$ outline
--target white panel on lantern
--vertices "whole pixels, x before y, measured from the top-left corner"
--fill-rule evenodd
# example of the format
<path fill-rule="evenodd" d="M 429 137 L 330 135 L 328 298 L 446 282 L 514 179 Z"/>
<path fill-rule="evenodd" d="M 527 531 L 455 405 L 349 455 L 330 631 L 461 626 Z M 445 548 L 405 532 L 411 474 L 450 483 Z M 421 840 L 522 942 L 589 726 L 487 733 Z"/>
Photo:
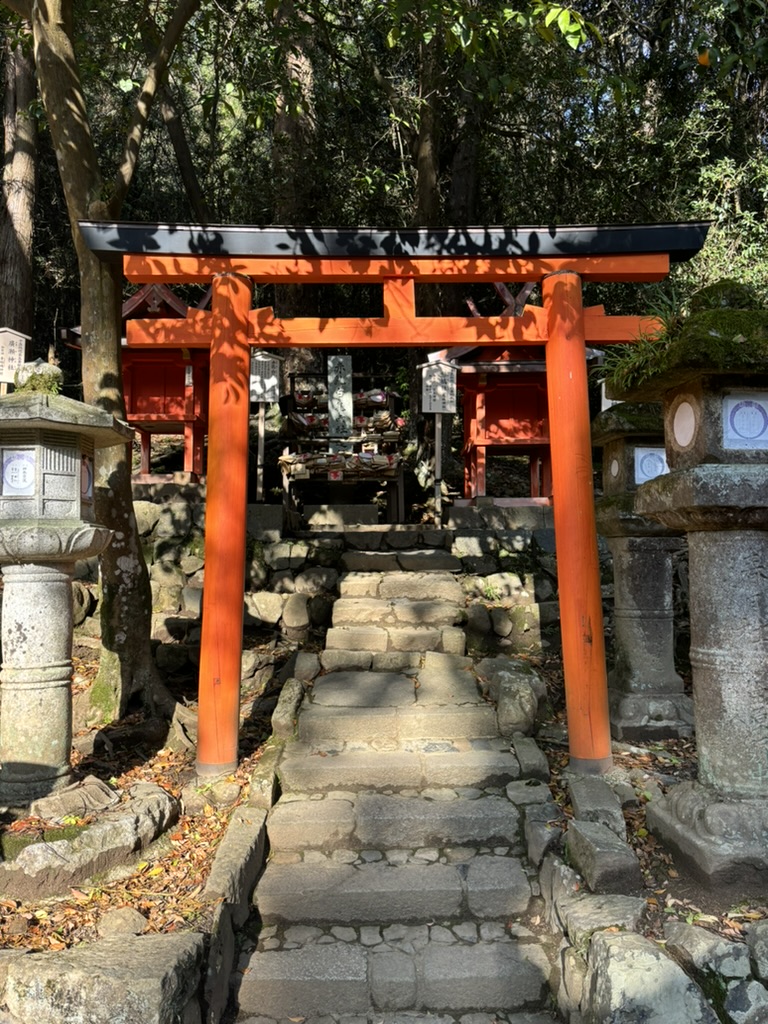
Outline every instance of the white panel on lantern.
<path fill-rule="evenodd" d="M 30 496 L 35 494 L 36 478 L 36 455 L 34 450 L 14 449 L 2 449 L 2 496 Z"/>
<path fill-rule="evenodd" d="M 456 392 L 457 370 L 455 366 L 443 361 L 436 361 L 422 365 L 422 413 L 447 414 L 456 412 Z"/>
<path fill-rule="evenodd" d="M 768 392 L 731 392 L 723 397 L 722 415 L 723 423 L 723 448 L 728 449 L 755 450 L 768 449 Z"/>
<path fill-rule="evenodd" d="M 664 447 L 635 447 L 634 452 L 634 483 L 639 485 L 669 472 L 666 457 L 666 453 Z"/>

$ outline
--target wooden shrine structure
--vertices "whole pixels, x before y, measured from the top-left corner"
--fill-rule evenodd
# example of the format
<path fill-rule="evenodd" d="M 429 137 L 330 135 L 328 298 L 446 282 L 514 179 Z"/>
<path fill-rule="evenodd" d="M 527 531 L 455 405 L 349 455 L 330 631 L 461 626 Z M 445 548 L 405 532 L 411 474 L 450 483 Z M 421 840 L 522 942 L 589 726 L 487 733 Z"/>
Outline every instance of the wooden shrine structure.
<path fill-rule="evenodd" d="M 213 286 L 211 311 L 191 310 L 185 320 L 133 320 L 127 325 L 129 347 L 210 349 L 205 602 L 216 614 L 203 616 L 199 681 L 197 773 L 212 776 L 231 772 L 237 763 L 246 527 L 250 346 L 347 348 L 357 346 L 442 348 L 462 345 L 545 346 L 555 531 L 561 584 L 560 611 L 571 769 L 600 774 L 612 765 L 601 595 L 593 496 L 590 423 L 585 346 L 630 342 L 659 325 L 654 321 L 633 316 L 609 316 L 583 307 L 581 282 L 658 282 L 668 274 L 671 260 L 688 260 L 703 246 L 707 223 L 549 228 L 346 229 L 291 227 L 207 226 L 85 222 L 79 224 L 85 243 L 103 259 L 122 260 L 125 276 L 133 283 L 200 283 Z M 376 318 L 276 318 L 271 308 L 252 309 L 253 284 L 266 283 L 381 284 L 384 315 Z M 421 283 L 532 282 L 540 284 L 543 306 L 526 305 L 520 316 L 478 317 L 424 317 L 416 315 L 416 289 Z"/>

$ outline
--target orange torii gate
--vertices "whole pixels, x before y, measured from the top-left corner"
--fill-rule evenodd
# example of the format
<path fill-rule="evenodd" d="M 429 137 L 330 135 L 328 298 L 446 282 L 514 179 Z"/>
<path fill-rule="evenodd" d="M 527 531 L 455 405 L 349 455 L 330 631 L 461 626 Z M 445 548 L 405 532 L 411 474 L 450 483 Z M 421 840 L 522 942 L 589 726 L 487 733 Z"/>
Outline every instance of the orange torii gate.
<path fill-rule="evenodd" d="M 206 572 L 199 681 L 198 774 L 211 776 L 227 773 L 237 765 L 246 521 L 246 490 L 249 411 L 249 347 L 349 347 L 362 346 L 443 348 L 461 345 L 544 345 L 546 354 L 555 526 L 560 581 L 560 610 L 571 768 L 586 773 L 604 773 L 612 764 L 600 584 L 593 500 L 590 424 L 585 351 L 586 345 L 631 342 L 657 322 L 633 316 L 606 316 L 602 307 L 583 309 L 581 282 L 654 282 L 666 277 L 671 260 L 687 260 L 702 248 L 708 225 L 704 223 L 564 228 L 356 229 L 168 225 L 88 222 L 79 225 L 86 242 L 102 259 L 122 259 L 126 277 L 134 283 L 200 283 L 212 286 L 212 311 L 191 310 L 184 320 L 132 320 L 128 325 L 129 346 L 211 347 L 205 552 Z M 276 318 L 272 309 L 251 309 L 253 283 L 382 284 L 383 316 L 375 318 Z M 417 283 L 529 282 L 540 283 L 543 306 L 526 305 L 519 317 L 420 317 L 415 310 Z"/>

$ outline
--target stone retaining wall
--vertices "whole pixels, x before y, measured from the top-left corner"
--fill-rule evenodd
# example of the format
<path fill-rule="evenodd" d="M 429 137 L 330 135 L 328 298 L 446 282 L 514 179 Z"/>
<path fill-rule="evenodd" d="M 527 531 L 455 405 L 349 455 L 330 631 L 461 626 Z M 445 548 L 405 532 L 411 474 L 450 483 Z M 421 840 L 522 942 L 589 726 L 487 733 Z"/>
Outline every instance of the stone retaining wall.
<path fill-rule="evenodd" d="M 413 567 L 406 560 L 418 558 L 418 570 L 445 569 L 447 560 L 462 582 L 466 600 L 465 627 L 470 642 L 481 652 L 501 647 L 513 652 L 537 651 L 559 642 L 556 561 L 551 509 L 542 506 L 503 508 L 492 505 L 449 509 L 445 529 L 427 525 L 359 525 L 284 536 L 281 506 L 251 505 L 248 509 L 248 536 L 244 609 L 244 630 L 271 630 L 298 642 L 329 628 L 341 573 L 363 570 L 375 551 L 384 571 Z M 158 665 L 165 672 L 181 671 L 198 663 L 204 587 L 204 491 L 189 485 L 135 500 L 136 517 L 151 580 L 153 607 L 153 635 Z M 94 560 L 79 565 L 75 590 L 77 637 L 83 644 L 100 636 L 96 580 L 97 567 Z M 606 591 L 610 590 L 610 571 L 606 568 Z M 244 679 L 250 664 L 244 657 Z"/>

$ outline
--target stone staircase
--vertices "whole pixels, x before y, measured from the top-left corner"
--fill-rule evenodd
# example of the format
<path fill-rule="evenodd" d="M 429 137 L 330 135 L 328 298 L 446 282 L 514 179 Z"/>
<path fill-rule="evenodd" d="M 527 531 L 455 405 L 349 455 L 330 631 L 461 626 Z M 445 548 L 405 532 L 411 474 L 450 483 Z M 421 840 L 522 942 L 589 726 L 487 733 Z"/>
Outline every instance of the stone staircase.
<path fill-rule="evenodd" d="M 238 1021 L 354 1017 L 358 1024 L 406 1013 L 437 1022 L 474 1013 L 473 1024 L 499 1016 L 516 1024 L 542 1024 L 550 1020 L 548 934 L 539 932 L 538 884 L 524 854 L 524 821 L 533 805 L 539 820 L 557 816 L 546 784 L 524 776 L 511 742 L 500 735 L 495 706 L 483 698 L 470 658 L 464 657 L 463 594 L 452 564 L 425 571 L 423 557 L 408 571 L 353 557 L 344 576 L 321 661 L 325 671 L 309 686 L 279 768 L 281 795 L 267 818 L 270 858 L 253 896 L 259 939 L 242 957 L 233 989 Z"/>

